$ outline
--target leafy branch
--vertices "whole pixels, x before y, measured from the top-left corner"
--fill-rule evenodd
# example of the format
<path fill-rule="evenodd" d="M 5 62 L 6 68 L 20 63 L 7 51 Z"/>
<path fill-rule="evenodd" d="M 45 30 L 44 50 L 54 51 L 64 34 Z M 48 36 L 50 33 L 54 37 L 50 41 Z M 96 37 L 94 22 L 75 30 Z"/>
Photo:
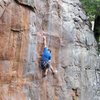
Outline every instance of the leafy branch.
<path fill-rule="evenodd" d="M 95 16 L 100 15 L 100 0 L 80 0 L 82 4 L 87 16 L 88 16 L 90 21 L 94 20 Z"/>

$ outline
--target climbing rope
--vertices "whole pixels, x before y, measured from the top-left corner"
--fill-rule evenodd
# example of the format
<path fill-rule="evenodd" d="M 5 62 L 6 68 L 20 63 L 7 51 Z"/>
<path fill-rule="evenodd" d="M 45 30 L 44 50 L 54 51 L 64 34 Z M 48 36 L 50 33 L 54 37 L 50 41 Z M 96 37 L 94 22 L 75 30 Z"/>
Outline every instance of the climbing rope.
<path fill-rule="evenodd" d="M 53 20 L 53 14 L 52 16 L 53 12 L 53 1 L 51 0 L 49 0 L 49 11 L 48 24 L 48 42 L 47 46 L 50 46 L 51 38 L 51 34 L 53 31 L 53 22 L 52 24 Z M 60 11 L 61 23 L 61 27 L 59 28 L 60 30 L 61 35 L 59 36 L 59 40 L 61 36 L 61 41 L 62 39 L 62 8 Z M 61 0 L 60 1 L 60 3 L 59 2 L 58 2 L 59 4 L 58 3 L 58 7 L 59 5 L 60 4 L 60 6 L 62 2 L 61 1 Z"/>
<path fill-rule="evenodd" d="M 50 0 L 49 5 L 49 11 L 48 24 L 48 41 L 47 46 L 50 46 L 51 38 L 52 26 L 52 11 L 51 13 L 52 9 L 52 2 L 54 1 Z"/>

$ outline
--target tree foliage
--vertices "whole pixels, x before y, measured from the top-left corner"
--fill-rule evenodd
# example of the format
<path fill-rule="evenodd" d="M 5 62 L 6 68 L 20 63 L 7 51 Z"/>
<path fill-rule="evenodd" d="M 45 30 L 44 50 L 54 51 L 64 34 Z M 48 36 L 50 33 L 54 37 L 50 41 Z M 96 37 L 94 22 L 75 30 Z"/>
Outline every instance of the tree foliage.
<path fill-rule="evenodd" d="M 90 20 L 94 20 L 95 16 L 96 15 L 100 15 L 100 0 L 80 0 L 82 3 L 84 9 L 87 15 L 87 17 L 88 15 Z"/>

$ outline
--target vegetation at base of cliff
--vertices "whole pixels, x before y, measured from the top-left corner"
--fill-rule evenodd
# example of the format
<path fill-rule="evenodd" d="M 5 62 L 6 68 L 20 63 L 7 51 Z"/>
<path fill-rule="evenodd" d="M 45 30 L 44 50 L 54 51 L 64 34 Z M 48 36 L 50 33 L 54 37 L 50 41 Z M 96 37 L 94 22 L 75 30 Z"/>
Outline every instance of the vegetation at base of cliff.
<path fill-rule="evenodd" d="M 87 16 L 88 16 L 90 21 L 94 20 L 95 16 L 100 15 L 100 0 L 80 0 L 82 4 Z"/>
<path fill-rule="evenodd" d="M 94 35 L 97 41 L 98 47 L 98 51 L 100 55 L 100 0 L 80 0 L 83 6 L 84 11 L 85 9 L 86 14 L 89 18 L 90 21 L 95 21 L 94 30 Z"/>

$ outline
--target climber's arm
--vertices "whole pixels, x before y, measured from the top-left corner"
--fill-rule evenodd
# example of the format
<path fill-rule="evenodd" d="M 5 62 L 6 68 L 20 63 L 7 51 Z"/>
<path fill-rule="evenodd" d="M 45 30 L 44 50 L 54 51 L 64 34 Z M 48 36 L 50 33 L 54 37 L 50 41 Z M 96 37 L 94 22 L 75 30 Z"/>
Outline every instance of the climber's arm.
<path fill-rule="evenodd" d="M 47 47 L 46 38 L 47 37 L 43 36 L 44 47 Z"/>

